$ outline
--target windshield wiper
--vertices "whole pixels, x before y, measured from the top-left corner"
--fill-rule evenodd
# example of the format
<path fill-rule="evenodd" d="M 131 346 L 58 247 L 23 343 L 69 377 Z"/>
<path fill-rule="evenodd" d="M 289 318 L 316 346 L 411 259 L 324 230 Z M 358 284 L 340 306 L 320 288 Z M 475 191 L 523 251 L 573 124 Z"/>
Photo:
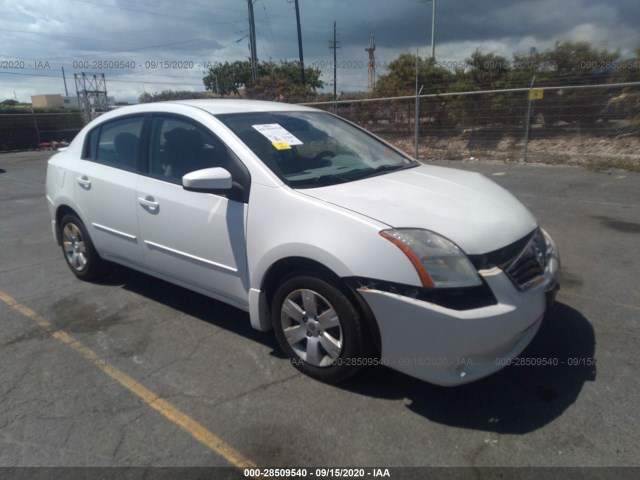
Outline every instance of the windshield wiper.
<path fill-rule="evenodd" d="M 290 180 L 290 186 L 293 188 L 311 188 L 331 185 L 349 182 L 384 174 L 389 172 L 401 170 L 418 166 L 418 162 L 406 165 L 382 165 L 374 169 L 369 168 L 352 170 L 341 175 L 335 174 L 327 174 L 312 178 L 301 180 Z"/>
<path fill-rule="evenodd" d="M 382 165 L 374 169 L 374 172 L 386 172 L 398 170 L 405 168 L 406 168 L 406 165 Z"/>
<path fill-rule="evenodd" d="M 350 181 L 353 179 L 342 176 L 334 174 L 327 174 L 316 177 L 302 180 L 291 180 L 289 185 L 293 188 L 312 188 L 316 187 L 332 185 L 336 184 L 345 183 Z"/>
<path fill-rule="evenodd" d="M 390 172 L 402 170 L 414 167 L 418 165 L 418 163 L 413 163 L 405 165 L 382 165 L 373 169 L 368 171 L 362 175 L 356 178 L 359 179 L 366 178 L 375 176 Z"/>

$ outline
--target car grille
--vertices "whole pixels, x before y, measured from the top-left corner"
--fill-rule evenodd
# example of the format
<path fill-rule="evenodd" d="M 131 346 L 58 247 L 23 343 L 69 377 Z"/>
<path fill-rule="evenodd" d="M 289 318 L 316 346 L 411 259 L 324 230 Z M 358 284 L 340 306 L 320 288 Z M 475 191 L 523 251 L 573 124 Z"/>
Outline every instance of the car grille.
<path fill-rule="evenodd" d="M 514 284 L 521 290 L 526 290 L 535 286 L 544 280 L 544 271 L 546 264 L 546 243 L 541 231 L 538 229 L 517 258 L 507 267 L 505 271 Z"/>
<path fill-rule="evenodd" d="M 507 246 L 487 254 L 470 256 L 471 261 L 478 270 L 496 267 L 501 268 L 519 290 L 526 290 L 532 288 L 542 282 L 546 263 L 547 246 L 542 231 L 538 228 L 526 236 Z"/>

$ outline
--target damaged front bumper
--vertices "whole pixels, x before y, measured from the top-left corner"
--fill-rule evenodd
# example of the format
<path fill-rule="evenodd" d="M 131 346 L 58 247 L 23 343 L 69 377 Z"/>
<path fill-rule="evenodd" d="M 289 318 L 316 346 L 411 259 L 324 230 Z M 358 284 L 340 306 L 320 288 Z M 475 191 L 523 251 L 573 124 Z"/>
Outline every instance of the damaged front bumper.
<path fill-rule="evenodd" d="M 545 312 L 552 304 L 560 283 L 560 261 L 553 241 L 545 234 L 548 240 L 547 258 L 542 281 L 524 291 L 516 287 L 507 274 L 497 267 L 479 272 L 497 300 L 494 304 L 463 310 L 455 310 L 427 301 L 369 287 L 360 287 L 358 291 L 373 313 L 380 331 L 381 345 L 381 362 L 389 367 L 425 381 L 442 386 L 453 386 L 468 383 L 489 375 L 501 369 L 522 352 L 535 336 L 541 324 Z"/>

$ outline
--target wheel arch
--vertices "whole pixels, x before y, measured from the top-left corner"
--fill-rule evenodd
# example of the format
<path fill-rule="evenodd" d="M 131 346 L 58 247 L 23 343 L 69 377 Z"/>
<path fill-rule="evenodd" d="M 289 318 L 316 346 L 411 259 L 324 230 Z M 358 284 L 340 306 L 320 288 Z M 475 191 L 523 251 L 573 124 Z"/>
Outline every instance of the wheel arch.
<path fill-rule="evenodd" d="M 330 283 L 340 290 L 352 303 L 364 320 L 368 338 L 373 344 L 378 354 L 381 349 L 381 340 L 380 331 L 373 313 L 361 296 L 343 280 L 340 276 L 320 262 L 306 257 L 292 256 L 283 258 L 275 262 L 267 269 L 260 285 L 260 294 L 266 308 L 265 317 L 261 319 L 261 325 L 271 328 L 270 311 L 274 295 L 278 287 L 285 279 L 293 276 L 306 274 L 319 277 Z"/>
<path fill-rule="evenodd" d="M 58 245 L 62 245 L 62 240 L 61 221 L 64 216 L 70 214 L 75 215 L 80 221 L 84 222 L 79 214 L 75 209 L 70 206 L 66 204 L 62 204 L 57 207 L 55 214 L 56 238 Z"/>

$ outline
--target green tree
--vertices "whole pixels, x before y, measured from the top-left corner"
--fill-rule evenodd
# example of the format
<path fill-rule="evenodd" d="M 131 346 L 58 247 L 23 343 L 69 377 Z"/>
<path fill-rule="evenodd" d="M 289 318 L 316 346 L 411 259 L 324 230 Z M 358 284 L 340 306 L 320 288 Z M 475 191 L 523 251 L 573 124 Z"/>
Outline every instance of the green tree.
<path fill-rule="evenodd" d="M 529 87 L 535 76 L 534 87 L 550 86 L 585 86 L 612 83 L 614 67 L 619 61 L 620 55 L 619 50 L 613 51 L 595 48 L 589 42 L 555 42 L 555 46 L 539 53 L 534 47 L 528 54 L 514 53 L 513 58 L 514 69 L 511 74 L 511 84 L 515 87 Z M 611 96 L 617 92 L 610 89 L 569 89 L 546 90 L 544 100 L 535 103 L 532 115 L 541 114 L 547 127 L 560 121 L 578 124 L 582 127 L 594 126 L 598 120 L 607 121 L 609 114 L 607 105 Z"/>
<path fill-rule="evenodd" d="M 636 82 L 640 81 L 640 47 L 635 49 L 635 57 L 628 59 L 622 59 L 614 64 L 614 69 L 612 81 L 616 83 L 629 82 Z"/>
<path fill-rule="evenodd" d="M 324 84 L 320 79 L 321 71 L 316 68 L 305 68 L 305 85 L 301 85 L 299 62 L 280 62 L 268 61 L 260 64 L 258 71 L 258 78 L 255 84 L 250 84 L 246 89 L 247 95 L 253 98 L 272 100 L 282 95 L 285 97 L 285 101 L 291 102 L 309 100 L 315 97 L 317 89 L 321 88 Z"/>
<path fill-rule="evenodd" d="M 425 58 L 408 53 L 403 53 L 389 63 L 386 73 L 380 76 L 376 83 L 374 96 L 383 97 L 416 95 L 416 72 L 419 88 L 422 87 L 422 94 L 442 93 L 449 90 L 454 77 L 450 71 L 438 65 L 431 57 Z M 379 118 L 384 118 L 389 121 L 404 120 L 409 128 L 414 118 L 414 103 L 400 100 L 385 105 L 365 104 L 361 108 L 360 116 L 368 121 L 374 121 Z M 434 116 L 427 102 L 422 101 L 420 111 L 420 118 L 427 116 Z M 435 115 L 440 117 L 440 111 Z"/>
<path fill-rule="evenodd" d="M 217 63 L 209 69 L 203 80 L 206 89 L 222 96 L 226 96 L 231 94 L 240 95 L 239 89 L 244 87 L 250 84 L 252 78 L 251 65 L 250 61 L 235 61 L 231 62 Z"/>
<path fill-rule="evenodd" d="M 628 86 L 622 88 L 618 95 L 612 96 L 609 100 L 607 106 L 609 111 L 614 118 L 631 118 L 631 128 L 640 133 L 640 94 L 637 87 Z M 640 82 L 640 47 L 635 49 L 635 58 L 623 59 L 617 63 L 616 67 L 613 73 L 612 82 L 616 83 L 633 82 Z"/>
<path fill-rule="evenodd" d="M 415 94 L 416 70 L 416 60 L 417 62 L 418 84 L 423 87 L 423 94 L 432 93 L 440 93 L 448 90 L 450 84 L 455 76 L 447 69 L 437 65 L 433 59 L 420 57 L 409 53 L 402 53 L 389 64 L 387 73 L 381 75 L 377 81 L 374 93 L 378 96 L 392 96 L 411 95 Z"/>
<path fill-rule="evenodd" d="M 535 84 L 541 86 L 548 85 L 552 86 L 567 85 L 584 85 L 604 83 L 611 72 L 606 68 L 620 59 L 619 51 L 610 51 L 593 47 L 587 42 L 556 42 L 553 48 L 548 49 L 540 54 L 534 47 L 528 54 L 514 53 L 513 57 L 514 73 L 511 80 L 519 80 L 530 83 L 532 76 L 536 76 Z"/>
<path fill-rule="evenodd" d="M 231 63 L 218 63 L 211 67 L 203 79 L 206 89 L 224 96 L 233 94 L 240 95 L 240 89 L 244 88 L 246 95 L 253 98 L 272 100 L 283 94 L 287 101 L 303 100 L 315 97 L 317 89 L 321 88 L 324 84 L 320 79 L 321 74 L 320 69 L 305 67 L 305 85 L 301 85 L 299 62 L 275 61 L 263 61 L 258 64 L 258 78 L 256 82 L 252 81 L 251 65 L 249 61 L 236 61 Z"/>
<path fill-rule="evenodd" d="M 151 93 L 145 92 L 138 97 L 139 103 L 147 103 L 163 101 L 191 99 L 208 98 L 212 97 L 211 93 L 205 92 L 169 90 L 163 90 L 165 91 Z"/>
<path fill-rule="evenodd" d="M 491 53 L 483 53 L 477 48 L 472 55 L 464 61 L 468 68 L 464 72 L 458 71 L 458 75 L 465 75 L 477 89 L 499 89 L 507 87 L 508 79 L 511 69 L 511 64 L 505 57 Z"/>
<path fill-rule="evenodd" d="M 444 101 L 449 119 L 462 126 L 467 124 L 474 125 L 501 124 L 502 131 L 508 125 L 513 125 L 516 115 L 513 94 L 505 93 L 474 95 L 463 95 L 446 98 Z M 485 90 L 496 90 L 508 88 L 511 71 L 511 62 L 504 57 L 493 53 L 485 53 L 477 49 L 465 61 L 466 68 L 457 68 L 454 72 L 454 81 L 451 85 L 451 90 L 462 92 Z"/>

